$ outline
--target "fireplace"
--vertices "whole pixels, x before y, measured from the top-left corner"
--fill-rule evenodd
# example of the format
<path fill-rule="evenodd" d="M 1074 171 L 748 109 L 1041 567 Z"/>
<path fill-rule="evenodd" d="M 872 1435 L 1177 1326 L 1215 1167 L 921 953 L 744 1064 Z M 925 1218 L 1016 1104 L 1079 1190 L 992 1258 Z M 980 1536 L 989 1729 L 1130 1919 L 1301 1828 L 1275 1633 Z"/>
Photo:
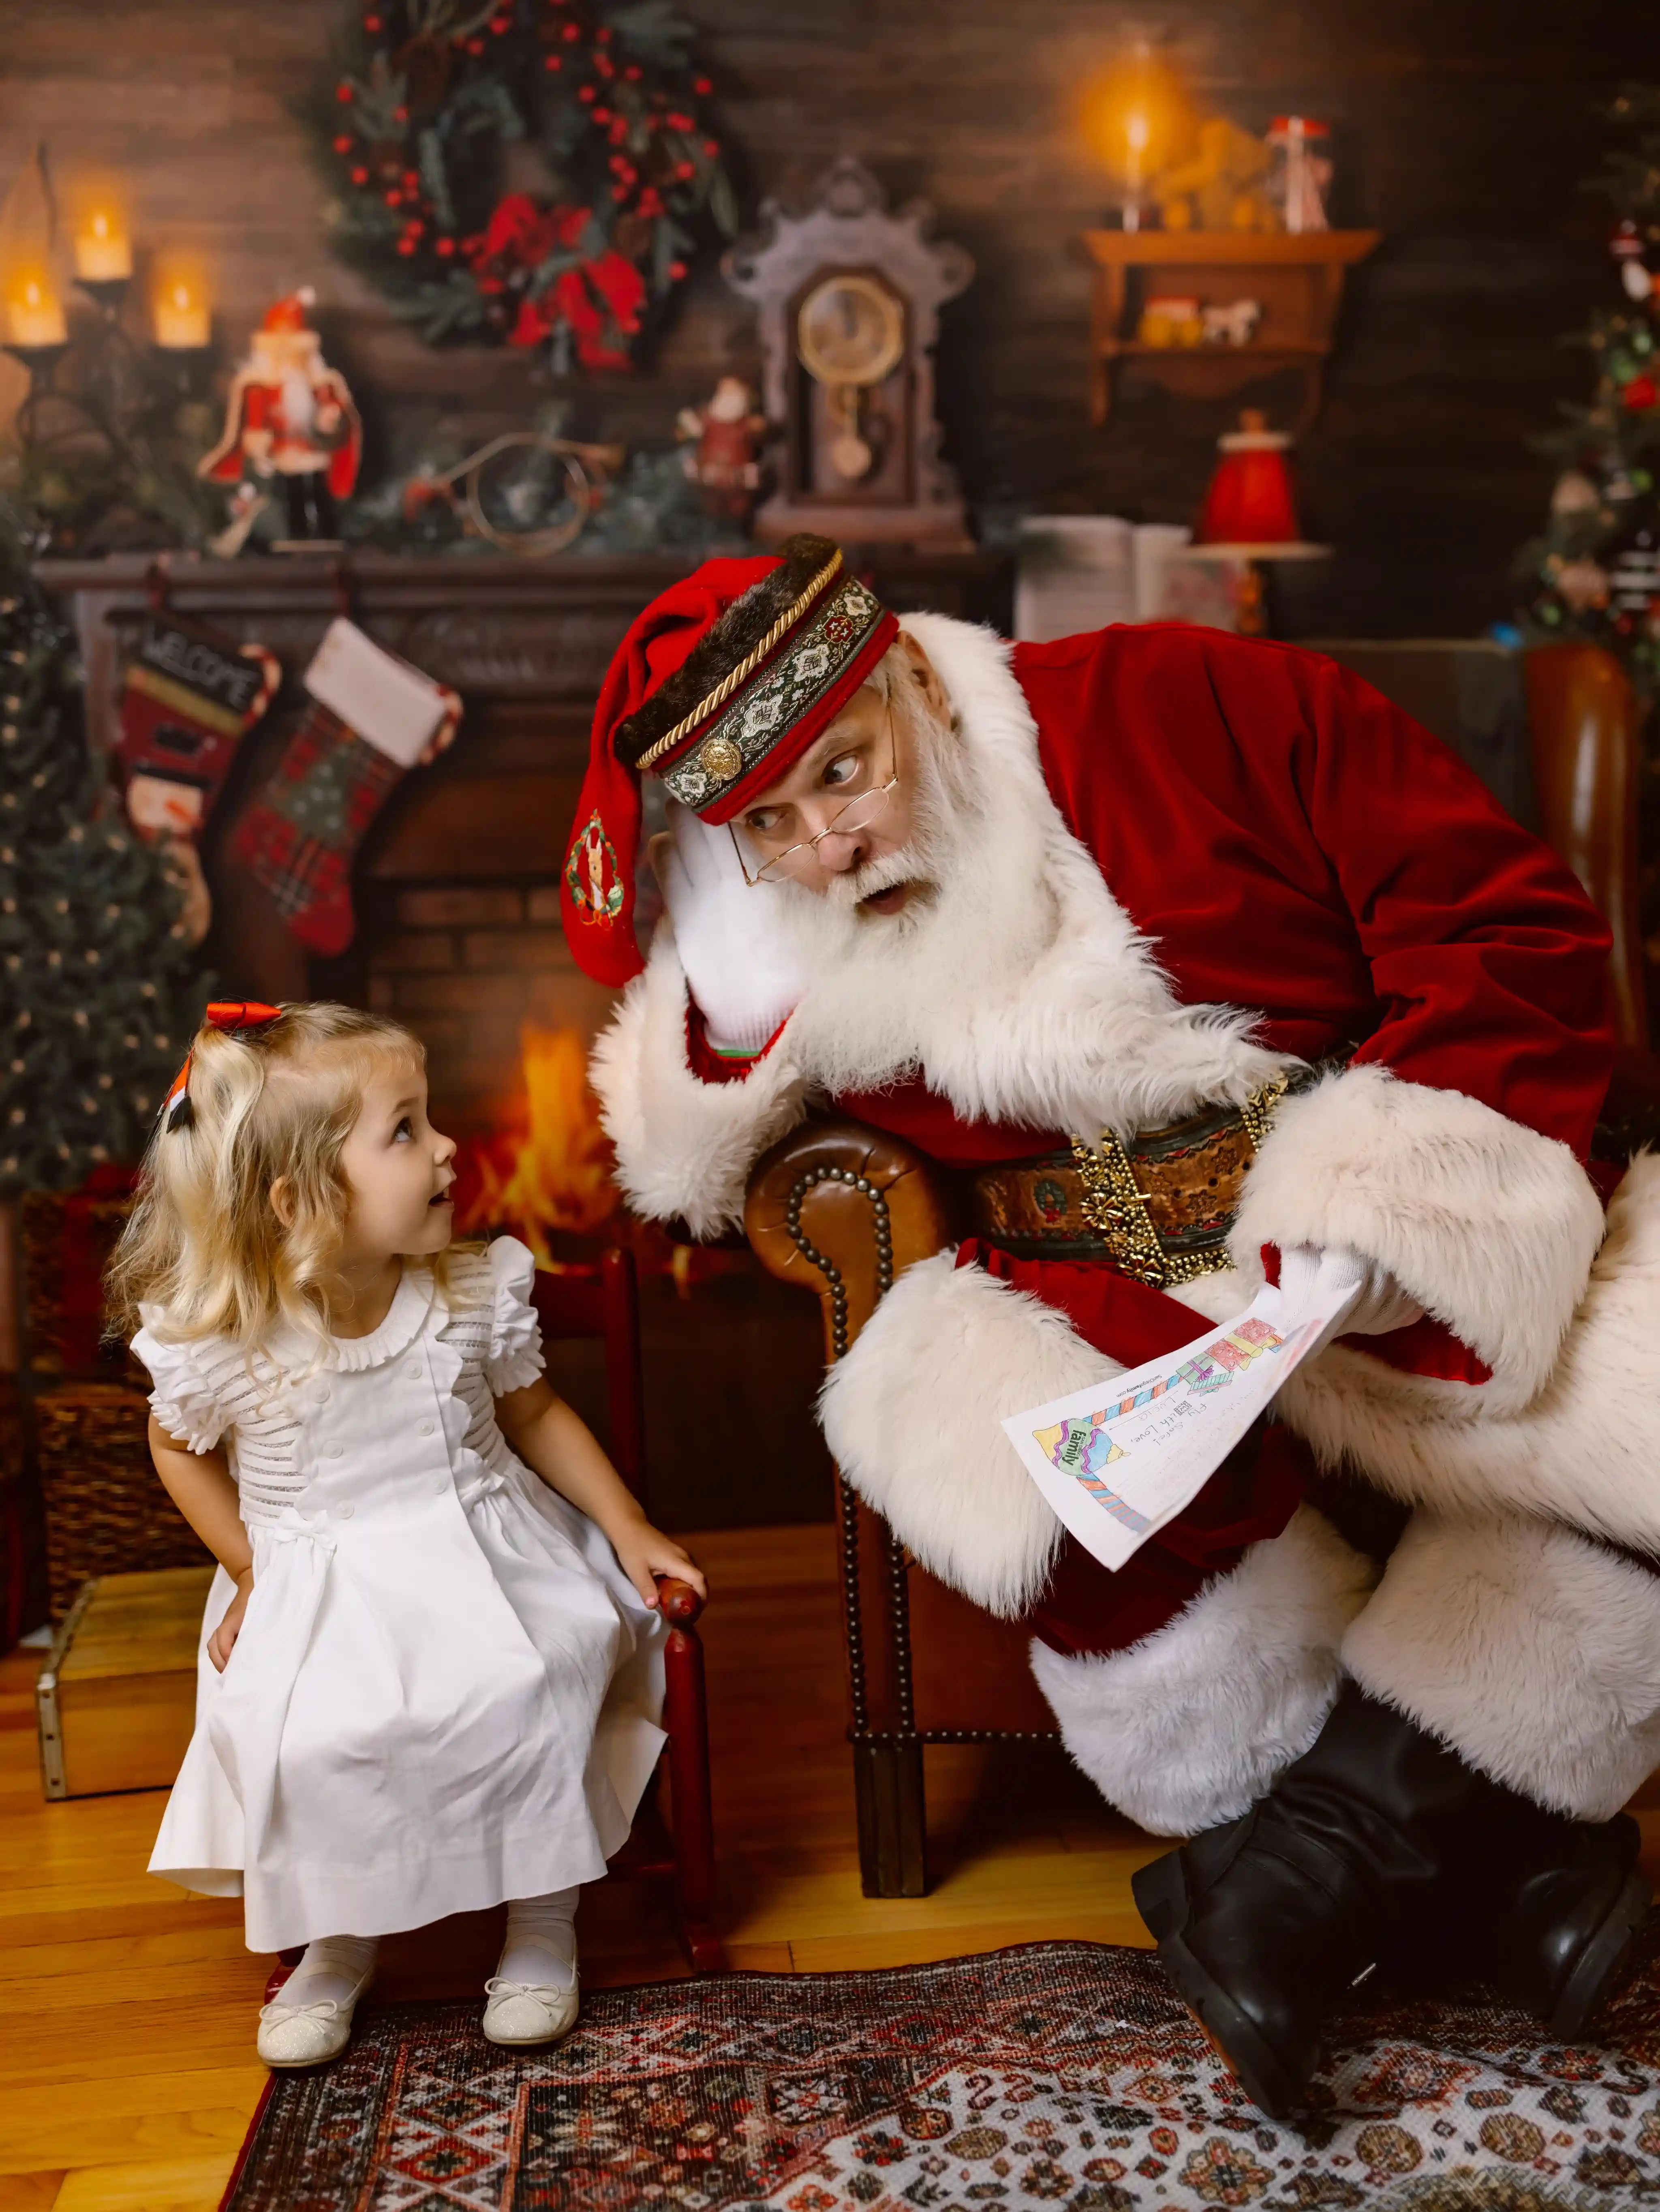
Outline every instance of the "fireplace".
<path fill-rule="evenodd" d="M 272 999 L 329 995 L 388 1012 L 426 1041 L 434 1121 L 466 1144 L 463 1218 L 473 1231 L 512 1230 L 548 1265 L 591 1264 L 607 1240 L 628 1242 L 640 1264 L 651 1508 L 671 1528 L 827 1516 L 831 1471 L 809 1413 L 821 1368 L 815 1304 L 765 1278 L 743 1250 L 688 1253 L 620 1207 L 582 1063 L 615 999 L 576 967 L 559 925 L 558 873 L 586 760 L 591 703 L 611 653 L 636 611 L 684 567 L 674 558 L 421 559 L 367 556 L 173 562 L 162 575 L 142 556 L 41 565 L 41 580 L 64 598 L 87 664 L 89 732 L 95 747 L 112 746 L 123 662 L 152 591 L 163 591 L 177 611 L 276 652 L 288 678 L 278 710 L 243 748 L 204 846 L 216 917 L 209 948 L 222 994 Z M 353 887 L 357 933 L 340 959 L 308 960 L 257 884 L 225 861 L 226 832 L 282 749 L 303 671 L 329 621 L 342 612 L 463 696 L 465 716 L 451 751 L 398 787 L 360 855 Z M 1007 578 L 993 558 L 882 550 L 871 577 L 888 603 L 999 619 Z M 554 1382 L 603 1432 L 603 1389 L 597 1345 L 554 1347 Z"/>

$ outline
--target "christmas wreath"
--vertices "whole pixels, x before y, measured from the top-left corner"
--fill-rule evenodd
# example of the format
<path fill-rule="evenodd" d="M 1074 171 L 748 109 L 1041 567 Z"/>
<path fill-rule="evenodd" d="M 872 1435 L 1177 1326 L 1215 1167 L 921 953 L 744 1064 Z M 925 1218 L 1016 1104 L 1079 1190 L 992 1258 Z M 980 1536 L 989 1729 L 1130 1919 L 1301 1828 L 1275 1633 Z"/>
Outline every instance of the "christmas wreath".
<path fill-rule="evenodd" d="M 432 344 L 463 339 L 549 349 L 554 368 L 626 368 L 653 317 L 683 277 L 700 232 L 736 233 L 736 198 L 705 108 L 712 87 L 691 61 L 692 28 L 663 0 L 374 0 L 349 26 L 337 63 L 312 112 L 318 149 L 334 191 L 330 240 L 339 256 L 369 277 Z M 535 171 L 528 189 L 504 189 L 504 149 L 512 143 L 517 167 Z"/>

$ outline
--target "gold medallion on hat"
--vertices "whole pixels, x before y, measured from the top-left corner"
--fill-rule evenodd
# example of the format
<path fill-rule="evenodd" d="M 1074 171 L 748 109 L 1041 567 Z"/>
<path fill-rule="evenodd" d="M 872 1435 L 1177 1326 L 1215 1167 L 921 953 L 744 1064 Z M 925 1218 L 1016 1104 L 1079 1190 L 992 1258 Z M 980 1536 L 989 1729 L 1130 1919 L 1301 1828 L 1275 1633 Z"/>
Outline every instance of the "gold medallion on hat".
<path fill-rule="evenodd" d="M 707 738 L 700 748 L 697 756 L 698 765 L 713 783 L 723 785 L 731 782 L 742 771 L 743 762 L 740 747 L 733 739 L 721 735 Z"/>

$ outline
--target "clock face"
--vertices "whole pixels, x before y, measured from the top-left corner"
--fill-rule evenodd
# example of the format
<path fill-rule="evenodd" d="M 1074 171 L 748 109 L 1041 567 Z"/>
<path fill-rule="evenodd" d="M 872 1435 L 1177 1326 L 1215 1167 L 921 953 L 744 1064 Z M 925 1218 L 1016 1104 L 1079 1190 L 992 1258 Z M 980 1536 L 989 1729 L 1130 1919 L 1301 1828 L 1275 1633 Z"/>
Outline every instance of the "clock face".
<path fill-rule="evenodd" d="M 899 299 L 870 276 L 851 273 L 826 276 L 802 302 L 797 321 L 797 345 L 801 361 L 813 377 L 827 385 L 869 386 L 881 382 L 898 366 L 905 352 L 904 310 Z"/>

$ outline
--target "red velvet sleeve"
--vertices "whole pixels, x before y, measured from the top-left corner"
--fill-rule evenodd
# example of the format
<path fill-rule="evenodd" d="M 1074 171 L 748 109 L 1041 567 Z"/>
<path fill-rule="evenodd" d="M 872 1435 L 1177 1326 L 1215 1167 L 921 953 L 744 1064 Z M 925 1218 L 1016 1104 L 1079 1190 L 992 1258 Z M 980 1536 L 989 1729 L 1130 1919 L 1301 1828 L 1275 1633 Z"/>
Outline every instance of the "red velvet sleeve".
<path fill-rule="evenodd" d="M 1569 871 L 1542 842 L 1518 826 L 1451 750 L 1362 679 L 1322 657 L 1287 651 L 1279 657 L 1302 707 L 1302 728 L 1288 747 L 1289 776 L 1314 838 L 1331 860 L 1386 1016 L 1355 1060 L 1385 1064 L 1404 1079 L 1467 1094 L 1586 1155 L 1612 1068 L 1613 1037 L 1608 959 L 1611 935 Z"/>
<path fill-rule="evenodd" d="M 688 997 L 687 1021 L 688 1061 L 691 1072 L 701 1083 L 724 1084 L 744 1081 L 755 1064 L 770 1054 L 783 1031 L 782 1024 L 756 1054 L 732 1058 L 718 1053 L 709 1042 L 705 1018 L 696 1003 Z"/>

